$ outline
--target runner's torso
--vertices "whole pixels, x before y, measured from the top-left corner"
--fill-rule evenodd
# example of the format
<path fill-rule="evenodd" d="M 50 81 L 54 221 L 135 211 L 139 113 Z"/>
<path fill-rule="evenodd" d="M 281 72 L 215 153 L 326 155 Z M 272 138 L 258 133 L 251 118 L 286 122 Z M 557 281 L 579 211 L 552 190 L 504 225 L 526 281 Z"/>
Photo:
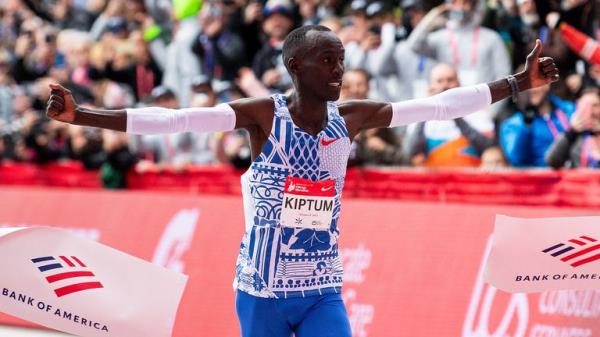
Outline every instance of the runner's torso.
<path fill-rule="evenodd" d="M 347 129 L 334 101 L 328 103 L 328 124 L 316 137 L 308 134 L 294 124 L 287 109 L 285 97 L 281 95 L 273 95 L 275 107 L 272 130 L 262 150 L 249 169 L 242 177 L 242 185 L 246 222 L 246 229 L 238 257 L 234 287 L 255 296 L 277 298 L 303 297 L 340 291 L 342 283 L 342 266 L 338 251 L 337 241 L 339 236 L 338 221 L 340 213 L 340 198 L 343 187 L 350 147 Z"/>

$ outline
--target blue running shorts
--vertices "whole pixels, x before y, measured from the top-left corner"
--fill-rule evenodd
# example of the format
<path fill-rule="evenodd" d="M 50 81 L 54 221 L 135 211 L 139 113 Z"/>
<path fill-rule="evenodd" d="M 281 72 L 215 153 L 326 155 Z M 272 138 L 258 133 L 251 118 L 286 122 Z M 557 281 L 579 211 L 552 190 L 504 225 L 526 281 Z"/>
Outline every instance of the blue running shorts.
<path fill-rule="evenodd" d="M 311 296 L 302 298 L 278 299 L 256 297 L 238 290 L 236 296 L 236 311 L 240 321 L 242 337 L 291 337 L 293 333 L 295 337 L 351 337 L 351 330 L 346 310 L 340 293 L 335 293 L 318 296 Z"/>

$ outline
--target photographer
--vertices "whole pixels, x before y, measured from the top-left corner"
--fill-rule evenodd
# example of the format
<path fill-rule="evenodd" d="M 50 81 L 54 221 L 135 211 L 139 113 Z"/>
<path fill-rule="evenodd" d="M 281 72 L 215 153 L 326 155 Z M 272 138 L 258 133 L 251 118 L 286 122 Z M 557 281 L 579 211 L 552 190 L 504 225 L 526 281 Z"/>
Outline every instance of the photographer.
<path fill-rule="evenodd" d="M 550 86 L 546 85 L 535 89 L 519 96 L 519 111 L 503 122 L 500 126 L 499 138 L 501 146 L 511 165 L 515 167 L 546 167 L 546 162 L 544 157 L 547 150 L 553 142 L 569 129 L 569 121 L 575 108 L 572 102 L 562 100 L 555 96 L 549 94 Z"/>
<path fill-rule="evenodd" d="M 573 115 L 570 129 L 554 141 L 546 156 L 546 161 L 548 165 L 556 169 L 564 167 L 567 162 L 567 167 L 574 168 L 581 167 L 596 168 L 600 168 L 600 91 L 596 88 L 585 89 L 577 104 L 577 109 Z"/>

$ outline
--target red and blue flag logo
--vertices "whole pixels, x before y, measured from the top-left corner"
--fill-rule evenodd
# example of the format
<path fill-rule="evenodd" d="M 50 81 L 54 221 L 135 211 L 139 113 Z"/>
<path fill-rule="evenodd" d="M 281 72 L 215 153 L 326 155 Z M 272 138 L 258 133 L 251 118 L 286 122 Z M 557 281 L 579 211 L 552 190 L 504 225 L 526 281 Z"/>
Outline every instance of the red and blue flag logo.
<path fill-rule="evenodd" d="M 95 274 L 78 258 L 74 256 L 60 256 L 56 257 L 50 256 L 45 256 L 31 259 L 38 269 L 44 276 L 48 283 L 53 286 L 55 294 L 59 297 L 82 291 L 93 289 L 104 288 L 100 282 L 94 280 Z M 86 281 L 81 281 L 83 277 Z"/>
<path fill-rule="evenodd" d="M 562 261 L 569 264 L 574 267 L 578 267 L 595 261 L 600 259 L 600 244 L 597 243 L 597 240 L 588 236 L 583 235 L 577 238 L 571 239 L 566 243 L 560 243 L 544 249 L 542 252 L 558 258 Z"/>

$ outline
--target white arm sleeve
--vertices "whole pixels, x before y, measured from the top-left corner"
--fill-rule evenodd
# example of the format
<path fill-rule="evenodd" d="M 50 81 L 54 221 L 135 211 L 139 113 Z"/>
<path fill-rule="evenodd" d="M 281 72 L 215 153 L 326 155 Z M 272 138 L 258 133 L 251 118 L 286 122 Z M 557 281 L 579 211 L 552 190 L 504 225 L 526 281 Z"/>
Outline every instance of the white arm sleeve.
<path fill-rule="evenodd" d="M 235 128 L 236 119 L 234 111 L 229 104 L 220 104 L 214 107 L 201 107 L 178 109 L 171 109 L 156 107 L 151 107 L 130 109 L 126 109 L 127 113 L 127 127 L 126 132 L 134 134 L 160 134 L 186 132 L 206 132 L 229 131 Z"/>
<path fill-rule="evenodd" d="M 449 120 L 467 115 L 485 108 L 491 104 L 491 92 L 488 84 L 480 84 L 478 85 L 456 88 L 448 90 L 440 94 L 425 98 L 407 101 L 391 103 L 393 113 L 390 127 L 395 127 L 428 120 Z"/>

